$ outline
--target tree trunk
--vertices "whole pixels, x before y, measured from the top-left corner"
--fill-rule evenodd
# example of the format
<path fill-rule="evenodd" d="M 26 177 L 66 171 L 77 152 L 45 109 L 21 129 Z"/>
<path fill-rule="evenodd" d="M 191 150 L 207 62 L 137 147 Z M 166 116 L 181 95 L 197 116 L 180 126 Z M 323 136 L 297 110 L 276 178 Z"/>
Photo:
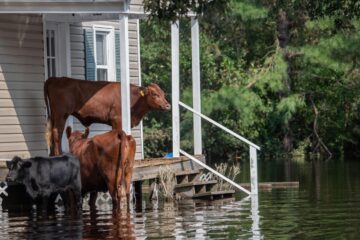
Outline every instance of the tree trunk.
<path fill-rule="evenodd" d="M 284 59 L 288 64 L 287 70 L 285 75 L 283 79 L 284 79 L 285 91 L 281 95 L 281 97 L 288 97 L 291 91 L 291 85 L 290 72 L 291 74 L 290 64 L 287 51 L 287 47 L 289 42 L 289 34 L 290 24 L 286 12 L 280 9 L 278 13 L 277 24 L 277 36 L 279 43 L 280 48 L 283 50 L 283 55 Z M 290 123 L 288 121 L 283 127 L 283 138 L 282 140 L 283 144 L 283 148 L 285 152 L 290 153 L 293 149 L 293 135 L 291 129 Z"/>

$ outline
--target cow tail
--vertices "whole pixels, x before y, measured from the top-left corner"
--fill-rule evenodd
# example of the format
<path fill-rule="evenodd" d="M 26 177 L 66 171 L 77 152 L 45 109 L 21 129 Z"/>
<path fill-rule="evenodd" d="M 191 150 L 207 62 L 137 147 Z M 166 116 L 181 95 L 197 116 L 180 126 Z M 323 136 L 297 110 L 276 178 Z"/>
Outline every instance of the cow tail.
<path fill-rule="evenodd" d="M 46 81 L 44 85 L 44 98 L 46 107 L 47 117 L 47 123 L 45 135 L 46 142 L 48 146 L 48 147 L 52 147 L 52 127 L 49 104 L 48 91 L 48 81 Z"/>
<path fill-rule="evenodd" d="M 116 189 L 119 187 L 121 187 L 122 182 L 123 182 L 125 170 L 126 156 L 127 158 L 126 150 L 127 140 L 126 135 L 124 131 L 121 131 L 119 134 L 120 143 L 119 147 L 118 160 L 116 174 L 116 179 L 115 183 L 117 186 L 116 186 L 115 190 Z M 116 184 L 120 181 L 120 185 L 118 185 Z M 118 178 L 121 177 L 121 179 Z"/>

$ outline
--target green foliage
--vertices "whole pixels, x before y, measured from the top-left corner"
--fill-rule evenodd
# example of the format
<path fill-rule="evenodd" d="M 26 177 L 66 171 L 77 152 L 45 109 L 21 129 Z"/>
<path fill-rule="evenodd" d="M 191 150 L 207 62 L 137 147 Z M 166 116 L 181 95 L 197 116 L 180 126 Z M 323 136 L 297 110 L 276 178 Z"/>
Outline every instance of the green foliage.
<path fill-rule="evenodd" d="M 345 151 L 360 155 L 360 126 L 360 34 L 359 5 L 357 1 L 344 0 L 340 1 L 279 1 L 258 0 L 254 1 L 239 1 L 231 0 L 226 12 L 215 12 L 209 8 L 200 18 L 200 40 L 202 91 L 202 112 L 206 115 L 260 145 L 263 152 L 273 156 L 293 150 L 297 153 L 316 151 L 325 156 L 325 146 L 315 147 L 320 139 L 332 153 L 341 154 Z M 167 21 L 142 22 L 141 31 L 141 48 L 143 83 L 158 82 L 169 94 L 171 89 L 170 27 Z M 144 119 L 146 156 L 160 156 L 171 150 L 171 114 L 151 113 Z M 231 136 L 203 121 L 204 150 L 210 160 L 230 155 L 239 157 L 248 152 L 247 147 Z M 181 70 L 181 100 L 192 106 L 190 27 L 189 20 L 183 19 L 180 24 L 181 34 L 180 58 Z M 182 147 L 188 150 L 192 150 L 192 113 L 181 111 L 181 131 Z M 280 45 L 279 20 L 278 16 L 280 11 L 284 11 L 288 19 L 288 41 L 285 47 Z M 285 141 L 291 140 L 290 150 L 285 147 Z"/>

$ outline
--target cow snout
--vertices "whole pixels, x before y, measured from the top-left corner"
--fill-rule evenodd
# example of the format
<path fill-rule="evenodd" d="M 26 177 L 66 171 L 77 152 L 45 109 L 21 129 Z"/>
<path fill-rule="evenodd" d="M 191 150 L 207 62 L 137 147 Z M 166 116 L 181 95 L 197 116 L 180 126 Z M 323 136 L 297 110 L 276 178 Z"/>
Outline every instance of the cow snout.
<path fill-rule="evenodd" d="M 162 108 L 166 111 L 170 111 L 171 109 L 171 105 L 169 104 L 167 104 Z"/>

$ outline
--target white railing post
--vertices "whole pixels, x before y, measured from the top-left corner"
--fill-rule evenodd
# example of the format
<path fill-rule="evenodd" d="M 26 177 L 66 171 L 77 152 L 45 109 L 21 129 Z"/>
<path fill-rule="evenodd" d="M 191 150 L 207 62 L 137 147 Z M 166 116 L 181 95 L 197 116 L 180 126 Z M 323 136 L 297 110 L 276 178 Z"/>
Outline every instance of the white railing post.
<path fill-rule="evenodd" d="M 119 15 L 120 39 L 120 55 L 121 77 L 121 94 L 122 128 L 127 135 L 131 135 L 131 123 L 130 100 L 130 83 L 129 60 L 129 49 L 128 26 L 128 15 Z M 128 11 L 128 4 L 125 3 L 124 11 Z"/>
<path fill-rule="evenodd" d="M 215 170 L 208 166 L 204 163 L 201 161 L 197 159 L 193 156 L 180 149 L 181 154 L 187 157 L 193 161 L 206 169 L 219 177 L 226 181 L 240 190 L 250 195 L 251 193 L 246 189 L 242 187 L 238 184 L 236 183 L 232 180 L 223 175 Z"/>
<path fill-rule="evenodd" d="M 258 184 L 257 167 L 257 150 L 253 146 L 249 146 L 250 148 L 250 169 L 251 187 L 251 194 L 256 195 L 258 194 Z"/>
<path fill-rule="evenodd" d="M 200 68 L 199 33 L 199 25 L 197 17 L 191 17 L 191 32 L 192 54 L 192 87 L 193 103 L 193 107 L 196 111 L 201 112 L 201 99 Z M 194 144 L 194 155 L 198 155 L 202 154 L 202 134 L 201 117 L 194 114 L 193 117 L 193 122 Z"/>
<path fill-rule="evenodd" d="M 179 68 L 179 21 L 175 21 L 177 22 L 171 24 L 171 44 L 172 66 L 172 129 L 173 151 L 173 157 L 180 157 L 179 151 L 180 145 L 180 124 L 179 101 L 179 87 L 180 89 L 179 81 L 179 77 L 180 73 Z"/>

